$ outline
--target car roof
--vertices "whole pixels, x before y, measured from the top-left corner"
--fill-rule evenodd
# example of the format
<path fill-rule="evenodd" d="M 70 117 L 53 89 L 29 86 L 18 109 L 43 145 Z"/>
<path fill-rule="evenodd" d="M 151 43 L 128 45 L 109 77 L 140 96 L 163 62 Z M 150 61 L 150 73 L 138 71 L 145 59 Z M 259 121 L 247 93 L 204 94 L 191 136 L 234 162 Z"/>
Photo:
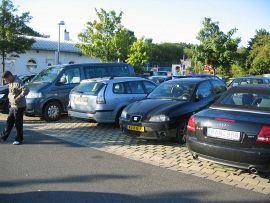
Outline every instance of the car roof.
<path fill-rule="evenodd" d="M 247 91 L 251 91 L 255 93 L 259 91 L 261 92 L 264 91 L 270 93 L 270 85 L 268 84 L 248 84 L 244 85 L 241 85 L 233 87 L 230 88 L 230 91 L 240 91 L 238 90 Z"/>
<path fill-rule="evenodd" d="M 173 82 L 171 83 L 176 82 L 180 82 L 178 81 L 185 82 L 198 82 L 210 80 L 209 81 L 215 80 L 214 79 L 205 77 L 199 78 L 201 77 L 188 77 L 186 78 L 175 78 L 177 79 L 166 81 L 169 82 Z"/>
<path fill-rule="evenodd" d="M 267 77 L 257 76 L 241 76 L 243 77 L 234 78 L 237 79 L 263 79 Z"/>
<path fill-rule="evenodd" d="M 109 83 L 109 81 L 118 82 L 133 81 L 138 81 L 145 80 L 150 81 L 142 77 L 97 77 L 99 78 L 94 78 L 82 80 L 81 83 L 86 83 L 95 81 L 98 82 L 102 82 Z"/>

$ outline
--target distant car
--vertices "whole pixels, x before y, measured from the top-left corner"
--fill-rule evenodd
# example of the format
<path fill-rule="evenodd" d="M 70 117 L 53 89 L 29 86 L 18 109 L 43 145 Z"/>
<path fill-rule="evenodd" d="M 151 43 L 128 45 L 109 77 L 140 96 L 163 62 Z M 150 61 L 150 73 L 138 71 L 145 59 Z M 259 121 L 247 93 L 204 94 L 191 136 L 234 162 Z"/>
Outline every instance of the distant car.
<path fill-rule="evenodd" d="M 244 169 L 249 169 L 253 174 L 262 171 L 268 171 L 270 168 L 270 89 L 269 85 L 246 85 L 244 86 L 232 87 L 218 100 L 211 107 L 192 116 L 189 120 L 187 128 L 187 145 L 194 158 L 204 158 L 222 164 Z"/>
<path fill-rule="evenodd" d="M 9 92 L 8 85 L 5 85 L 0 87 L 0 112 L 7 113 L 9 109 L 9 101 L 8 96 Z M 30 75 L 24 75 L 18 76 L 25 84 L 30 82 L 34 77 L 36 75 L 32 74 Z"/>
<path fill-rule="evenodd" d="M 68 115 L 72 117 L 93 120 L 99 123 L 119 123 L 119 118 L 123 109 L 132 102 L 145 98 L 152 90 L 156 88 L 156 84 L 146 79 L 138 77 L 117 77 L 113 78 L 100 78 L 84 80 L 70 92 L 70 101 L 68 109 Z"/>
<path fill-rule="evenodd" d="M 130 136 L 147 140 L 154 139 L 173 139 L 178 141 L 176 142 L 182 142 L 186 129 L 187 121 L 192 114 L 205 108 L 214 102 L 226 89 L 226 85 L 221 81 L 208 78 L 185 78 L 180 80 L 173 80 L 167 81 L 161 84 L 143 100 L 135 102 L 127 106 L 122 112 L 120 119 L 120 126 L 124 133 Z"/>
<path fill-rule="evenodd" d="M 155 71 L 157 72 L 153 72 L 153 76 L 148 77 L 150 80 L 157 84 L 161 84 L 161 83 L 169 80 L 172 79 L 171 73 L 167 71 Z"/>
<path fill-rule="evenodd" d="M 269 84 L 270 86 L 269 82 L 270 84 L 270 78 L 265 77 L 251 76 L 244 76 L 246 77 L 241 77 L 233 79 L 229 86 L 229 88 L 241 85 L 254 84 Z"/>

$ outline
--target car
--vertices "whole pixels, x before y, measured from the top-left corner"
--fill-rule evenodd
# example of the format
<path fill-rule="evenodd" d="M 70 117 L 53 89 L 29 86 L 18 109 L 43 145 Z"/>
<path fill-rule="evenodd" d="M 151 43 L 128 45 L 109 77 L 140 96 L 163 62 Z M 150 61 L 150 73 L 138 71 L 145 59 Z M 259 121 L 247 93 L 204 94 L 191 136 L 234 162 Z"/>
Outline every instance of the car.
<path fill-rule="evenodd" d="M 65 64 L 50 66 L 45 69 L 38 74 L 28 85 L 30 91 L 26 98 L 26 109 L 25 114 L 29 116 L 36 116 L 43 117 L 47 121 L 54 121 L 58 120 L 62 114 L 67 112 L 67 108 L 69 101 L 69 94 L 71 90 L 79 84 L 81 80 L 99 77 L 122 76 L 134 76 L 135 74 L 133 66 L 129 64 L 123 63 L 86 63 L 84 64 Z"/>
<path fill-rule="evenodd" d="M 9 101 L 8 96 L 9 92 L 8 85 L 3 85 L 5 86 L 0 86 L 0 112 L 4 113 L 8 113 L 9 109 Z M 32 74 L 30 75 L 22 75 L 18 76 L 25 84 L 29 83 L 34 77 L 36 75 Z"/>
<path fill-rule="evenodd" d="M 179 142 L 184 142 L 184 135 L 186 131 L 187 121 L 192 114 L 205 108 L 211 104 L 226 90 L 226 86 L 222 81 L 209 78 L 184 78 L 180 80 L 173 80 L 167 81 L 161 84 L 148 95 L 146 99 L 132 103 L 123 110 L 120 119 L 120 127 L 126 135 L 147 140 L 155 139 L 160 140 L 169 140 L 173 139 Z"/>
<path fill-rule="evenodd" d="M 241 85 L 254 84 L 269 84 L 270 86 L 270 79 L 266 77 L 254 76 L 243 76 L 245 77 L 234 78 L 231 82 L 229 86 L 229 88 Z"/>
<path fill-rule="evenodd" d="M 216 80 L 220 80 L 224 82 L 225 84 L 225 78 L 220 76 L 209 74 L 187 74 L 189 75 L 185 75 L 173 76 L 174 79 L 189 78 L 195 78 L 193 77 L 202 78 L 211 78 Z"/>
<path fill-rule="evenodd" d="M 194 158 L 202 158 L 225 165 L 236 167 L 242 169 L 248 169 L 252 173 L 256 173 L 264 171 L 269 171 L 270 167 L 270 89 L 269 85 L 245 85 L 230 88 L 228 91 L 209 108 L 195 114 L 189 120 L 187 128 L 187 146 L 189 150 Z"/>
<path fill-rule="evenodd" d="M 68 115 L 72 117 L 85 119 L 92 120 L 99 123 L 119 123 L 119 118 L 123 109 L 132 102 L 145 98 L 152 90 L 156 88 L 156 84 L 146 79 L 139 77 L 112 77 L 110 78 L 100 78 L 85 80 L 82 81 L 81 84 L 76 87 L 71 91 L 70 96 L 70 101 L 68 109 Z"/>

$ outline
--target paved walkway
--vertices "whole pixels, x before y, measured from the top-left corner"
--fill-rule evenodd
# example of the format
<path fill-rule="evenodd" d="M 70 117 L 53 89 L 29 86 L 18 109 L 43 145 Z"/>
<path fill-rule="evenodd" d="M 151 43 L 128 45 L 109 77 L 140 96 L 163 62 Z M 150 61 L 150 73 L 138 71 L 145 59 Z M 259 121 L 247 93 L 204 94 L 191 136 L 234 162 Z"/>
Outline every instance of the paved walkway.
<path fill-rule="evenodd" d="M 254 191 L 268 195 L 270 195 L 270 174 L 262 174 L 261 176 L 250 174 L 246 171 L 241 170 L 216 164 L 202 160 L 194 160 L 188 151 L 186 146 L 168 142 L 150 142 L 128 138 L 116 127 L 112 125 L 103 125 L 77 120 L 71 120 L 67 118 L 62 118 L 60 121 L 52 123 L 47 123 L 36 118 L 30 117 L 25 117 L 25 128 L 29 130 L 38 131 L 44 134 L 73 143 L 89 147 L 106 152 L 149 164 L 158 166 L 183 173 L 200 177 L 229 185 Z M 4 121 L 7 115 L 0 114 L 0 121 Z"/>

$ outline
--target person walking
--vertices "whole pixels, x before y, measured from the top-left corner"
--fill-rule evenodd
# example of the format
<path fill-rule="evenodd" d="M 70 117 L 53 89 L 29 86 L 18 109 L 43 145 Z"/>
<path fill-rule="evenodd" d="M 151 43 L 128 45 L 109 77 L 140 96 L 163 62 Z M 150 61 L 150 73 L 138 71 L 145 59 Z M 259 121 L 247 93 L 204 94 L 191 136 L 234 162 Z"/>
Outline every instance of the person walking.
<path fill-rule="evenodd" d="M 9 92 L 8 97 L 10 105 L 9 114 L 7 118 L 6 125 L 6 126 L 0 137 L 0 141 L 6 141 L 9 136 L 12 129 L 15 123 L 15 125 L 17 134 L 13 143 L 15 145 L 23 144 L 22 143 L 24 138 L 23 137 L 23 116 L 25 109 L 26 105 L 26 101 L 25 97 L 29 92 L 29 90 L 19 78 L 11 73 L 10 71 L 6 71 L 3 75 L 3 78 L 8 85 L 9 87 Z"/>

